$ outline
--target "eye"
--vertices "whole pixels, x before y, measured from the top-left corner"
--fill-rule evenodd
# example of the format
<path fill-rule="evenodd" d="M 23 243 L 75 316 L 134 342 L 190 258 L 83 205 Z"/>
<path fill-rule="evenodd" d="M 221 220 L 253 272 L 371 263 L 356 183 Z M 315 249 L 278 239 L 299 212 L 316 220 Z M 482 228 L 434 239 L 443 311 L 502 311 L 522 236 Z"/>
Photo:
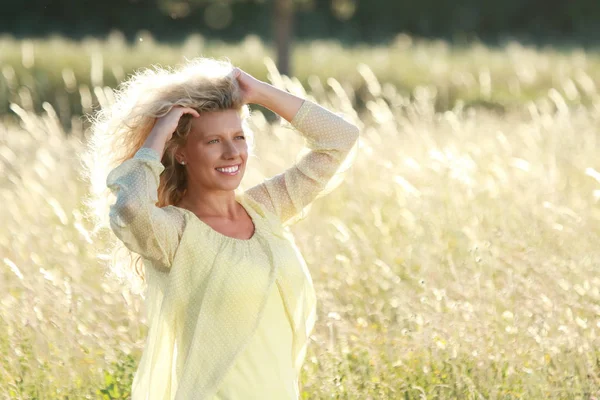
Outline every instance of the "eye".
<path fill-rule="evenodd" d="M 219 140 L 220 139 L 215 139 L 211 140 L 208 142 L 206 143 L 209 144 L 210 144 Z M 235 138 L 243 138 L 241 139 L 245 140 L 245 136 L 241 135 L 240 135 Z"/>

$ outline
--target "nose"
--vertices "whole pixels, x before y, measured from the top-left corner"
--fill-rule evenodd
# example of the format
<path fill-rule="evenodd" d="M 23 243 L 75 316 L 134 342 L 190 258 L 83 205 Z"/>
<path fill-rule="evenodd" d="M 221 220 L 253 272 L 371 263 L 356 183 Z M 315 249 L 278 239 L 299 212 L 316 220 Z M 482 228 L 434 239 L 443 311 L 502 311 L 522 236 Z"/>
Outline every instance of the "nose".
<path fill-rule="evenodd" d="M 237 157 L 240 155 L 240 151 L 236 145 L 231 141 L 227 141 L 225 145 L 224 154 L 223 154 L 226 159 L 232 159 Z"/>

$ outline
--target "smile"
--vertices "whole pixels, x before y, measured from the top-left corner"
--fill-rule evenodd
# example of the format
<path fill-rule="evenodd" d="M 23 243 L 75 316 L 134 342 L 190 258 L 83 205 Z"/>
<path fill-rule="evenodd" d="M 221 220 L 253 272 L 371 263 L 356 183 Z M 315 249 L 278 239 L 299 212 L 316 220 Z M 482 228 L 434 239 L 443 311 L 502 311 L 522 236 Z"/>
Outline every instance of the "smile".
<path fill-rule="evenodd" d="M 236 175 L 239 171 L 239 166 L 241 165 L 235 165 L 235 166 L 223 168 L 214 168 L 218 171 L 224 174 L 229 175 Z"/>

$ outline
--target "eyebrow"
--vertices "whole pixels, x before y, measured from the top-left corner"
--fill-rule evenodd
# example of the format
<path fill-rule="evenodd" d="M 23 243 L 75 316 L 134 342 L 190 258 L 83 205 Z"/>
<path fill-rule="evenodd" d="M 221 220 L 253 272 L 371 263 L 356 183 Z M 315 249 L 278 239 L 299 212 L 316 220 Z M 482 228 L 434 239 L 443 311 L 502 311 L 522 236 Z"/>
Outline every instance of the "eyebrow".
<path fill-rule="evenodd" d="M 227 134 L 221 133 L 213 133 L 215 134 L 204 135 L 203 138 L 205 139 L 213 137 L 216 137 L 227 136 Z M 235 135 L 241 133 L 243 134 L 245 132 L 242 130 L 238 130 L 240 131 L 232 132 L 231 135 Z"/>

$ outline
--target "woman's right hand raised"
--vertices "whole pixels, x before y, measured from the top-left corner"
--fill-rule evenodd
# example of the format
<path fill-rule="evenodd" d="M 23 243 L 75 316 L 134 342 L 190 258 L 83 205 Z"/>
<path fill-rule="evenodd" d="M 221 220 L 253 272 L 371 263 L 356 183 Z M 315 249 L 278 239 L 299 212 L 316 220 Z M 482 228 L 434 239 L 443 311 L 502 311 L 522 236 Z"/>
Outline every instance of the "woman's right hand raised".
<path fill-rule="evenodd" d="M 167 141 L 171 139 L 172 135 L 177 128 L 180 119 L 182 115 L 186 114 L 190 114 L 194 117 L 198 117 L 200 116 L 198 112 L 192 108 L 178 106 L 174 106 L 167 114 L 157 119 L 151 133 L 165 137 Z"/>

